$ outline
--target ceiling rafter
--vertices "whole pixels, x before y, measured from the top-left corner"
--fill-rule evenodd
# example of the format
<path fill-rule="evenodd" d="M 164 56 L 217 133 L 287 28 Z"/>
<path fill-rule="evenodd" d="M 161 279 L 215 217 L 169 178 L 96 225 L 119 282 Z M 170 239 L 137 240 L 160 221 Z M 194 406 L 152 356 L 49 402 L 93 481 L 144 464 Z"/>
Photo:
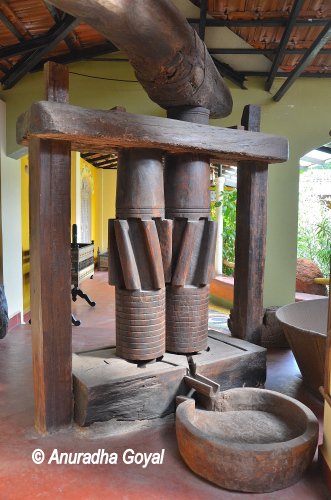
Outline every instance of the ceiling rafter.
<path fill-rule="evenodd" d="M 212 58 L 216 67 L 222 76 L 227 78 L 238 86 L 243 89 L 247 89 L 246 88 L 244 84 L 245 80 L 245 76 L 243 74 L 236 71 L 232 69 L 229 65 L 218 60 L 213 57 Z"/>
<path fill-rule="evenodd" d="M 45 55 L 53 50 L 79 22 L 79 20 L 67 14 L 65 18 L 60 25 L 57 25 L 50 30 L 49 34 L 52 33 L 52 39 L 50 43 L 44 47 L 36 50 L 31 54 L 22 58 L 4 78 L 1 83 L 2 83 L 5 89 L 10 89 L 41 61 Z"/>
<path fill-rule="evenodd" d="M 51 16 L 56 24 L 60 24 L 65 17 L 65 13 L 61 11 L 52 5 L 45 1 L 45 5 Z M 71 32 L 64 38 L 65 42 L 68 47 L 69 50 L 72 51 L 80 50 L 81 46 L 80 42 L 78 38 L 74 33 L 75 32 Z"/>
<path fill-rule="evenodd" d="M 80 61 L 91 59 L 100 55 L 111 53 L 118 52 L 118 48 L 114 46 L 111 42 L 106 42 L 101 45 L 96 46 L 83 49 L 74 53 L 65 54 L 49 58 L 51 60 L 60 64 L 67 64 Z M 39 71 L 43 69 L 44 62 L 39 62 L 33 69 L 33 71 Z"/>
<path fill-rule="evenodd" d="M 274 48 L 257 48 L 251 47 L 253 48 L 210 48 L 208 52 L 212 55 L 224 55 L 228 54 L 233 55 L 275 55 L 278 49 Z M 306 52 L 307 48 L 289 48 L 284 51 L 284 55 L 300 55 Z M 321 49 L 319 53 L 321 55 L 331 55 L 331 48 L 327 48 L 325 49 Z"/>
<path fill-rule="evenodd" d="M 206 23 L 208 11 L 208 0 L 201 0 L 200 3 L 200 14 L 198 30 L 199 35 L 201 39 L 201 40 L 205 41 L 205 35 Z"/>
<path fill-rule="evenodd" d="M 268 18 L 248 19 L 222 19 L 206 18 L 206 27 L 274 27 L 286 27 L 288 22 L 288 18 L 278 18 L 272 19 Z M 315 18 L 305 19 L 297 19 L 297 26 L 313 27 L 324 26 L 330 19 L 324 18 Z M 199 18 L 187 18 L 189 23 L 195 25 L 199 24 Z"/>
<path fill-rule="evenodd" d="M 319 35 L 312 44 L 300 61 L 296 68 L 292 71 L 287 79 L 273 97 L 273 100 L 277 102 L 280 100 L 297 79 L 316 57 L 321 49 L 328 41 L 331 36 L 331 21 L 329 21 Z"/>
<path fill-rule="evenodd" d="M 271 89 L 273 82 L 275 78 L 280 65 L 284 57 L 287 45 L 292 31 L 295 26 L 302 7 L 305 0 L 295 0 L 289 17 L 288 22 L 285 28 L 271 67 L 269 75 L 265 83 L 265 90 L 269 91 Z"/>

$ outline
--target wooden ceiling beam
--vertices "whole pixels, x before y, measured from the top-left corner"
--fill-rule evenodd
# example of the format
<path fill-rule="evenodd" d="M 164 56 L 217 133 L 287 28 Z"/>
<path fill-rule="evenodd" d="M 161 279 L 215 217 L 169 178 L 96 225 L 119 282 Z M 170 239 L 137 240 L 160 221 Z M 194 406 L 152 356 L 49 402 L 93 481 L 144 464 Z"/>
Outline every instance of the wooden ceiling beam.
<path fill-rule="evenodd" d="M 205 35 L 206 23 L 208 11 L 208 0 L 201 0 L 200 3 L 200 15 L 198 32 L 200 37 L 203 42 L 205 39 Z"/>
<path fill-rule="evenodd" d="M 299 63 L 296 67 L 290 74 L 290 75 L 273 97 L 273 100 L 277 102 L 280 100 L 297 79 L 303 72 L 305 68 L 309 66 L 318 54 L 321 49 L 328 41 L 331 36 L 331 22 L 330 20 L 315 40 L 302 58 Z"/>
<path fill-rule="evenodd" d="M 116 161 L 108 162 L 110 161 L 105 161 L 101 163 L 93 163 L 93 164 L 96 168 L 113 167 L 117 167 L 118 161 L 117 163 L 117 159 Z"/>
<path fill-rule="evenodd" d="M 105 42 L 104 44 L 80 50 L 73 53 L 66 54 L 54 57 L 49 59 L 60 64 L 67 64 L 80 61 L 85 60 L 91 59 L 99 55 L 111 53 L 118 52 L 118 48 L 110 42 Z M 33 71 L 39 71 L 43 69 L 43 63 L 41 62 L 33 68 Z"/>
<path fill-rule="evenodd" d="M 208 49 L 211 55 L 223 55 L 227 54 L 234 55 L 275 55 L 277 51 L 277 48 L 257 48 L 251 47 L 253 48 L 212 48 Z M 291 49 L 289 48 L 284 51 L 284 55 L 293 55 L 304 54 L 308 48 L 295 48 Z M 319 55 L 331 55 L 331 48 L 326 48 L 320 50 Z"/>
<path fill-rule="evenodd" d="M 45 5 L 51 16 L 55 22 L 57 24 L 61 22 L 62 21 L 62 17 L 59 10 L 57 8 L 45 1 Z"/>
<path fill-rule="evenodd" d="M 56 24 L 60 24 L 65 17 L 65 12 L 61 11 L 52 5 L 45 1 L 45 5 L 51 16 Z M 81 45 L 77 37 L 74 33 L 68 33 L 64 40 L 70 51 L 73 51 L 80 50 L 81 46 Z"/>
<path fill-rule="evenodd" d="M 9 20 L 4 14 L 1 10 L 0 12 L 0 22 L 2 22 L 11 33 L 21 42 L 22 42 L 26 39 L 25 38 L 16 28 Z"/>
<path fill-rule="evenodd" d="M 50 31 L 53 33 L 51 42 L 46 46 L 35 51 L 30 55 L 21 59 L 5 77 L 2 81 L 3 87 L 7 89 L 11 88 L 20 80 L 50 52 L 56 47 L 79 22 L 79 20 L 67 14 L 61 25 L 55 27 Z"/>
<path fill-rule="evenodd" d="M 239 87 L 243 89 L 246 89 L 245 84 L 244 86 L 245 76 L 236 71 L 229 65 L 218 60 L 213 57 L 212 58 L 217 69 L 223 77 L 227 78 L 234 83 Z"/>
<path fill-rule="evenodd" d="M 288 22 L 288 18 L 279 18 L 271 19 L 267 18 L 263 19 L 253 19 L 249 20 L 243 19 L 221 19 L 207 18 L 206 21 L 206 27 L 286 27 Z M 297 19 L 296 26 L 315 27 L 320 26 L 324 26 L 329 20 L 329 18 L 309 18 L 305 19 Z M 199 18 L 187 18 L 189 23 L 195 25 L 199 25 Z"/>
<path fill-rule="evenodd" d="M 292 8 L 288 22 L 285 28 L 280 42 L 278 46 L 277 51 L 275 55 L 269 75 L 265 83 L 265 90 L 268 91 L 271 89 L 273 83 L 280 65 L 284 57 L 287 45 L 291 34 L 296 24 L 297 19 L 300 13 L 302 7 L 305 0 L 295 0 Z"/>
<path fill-rule="evenodd" d="M 300 77 L 309 78 L 330 78 L 331 76 L 331 72 L 327 72 L 315 71 L 310 72 L 306 71 L 307 72 L 304 72 L 299 75 Z M 262 71 L 247 71 L 238 73 L 245 77 L 267 77 L 269 73 L 270 72 Z M 281 71 L 282 72 L 278 72 L 276 76 L 282 78 L 287 78 L 293 73 L 289 72 Z"/>
<path fill-rule="evenodd" d="M 46 46 L 52 41 L 52 36 L 47 34 L 39 37 L 16 44 L 8 46 L 2 47 L 0 49 L 0 59 L 3 59 L 27 53 Z"/>

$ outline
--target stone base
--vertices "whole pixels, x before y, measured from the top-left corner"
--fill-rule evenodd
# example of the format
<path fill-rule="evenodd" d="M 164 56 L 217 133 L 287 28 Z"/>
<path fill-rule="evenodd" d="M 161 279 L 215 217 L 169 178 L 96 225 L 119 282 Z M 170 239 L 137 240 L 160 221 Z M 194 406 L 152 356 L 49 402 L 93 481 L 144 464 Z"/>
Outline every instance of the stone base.
<path fill-rule="evenodd" d="M 212 379 L 221 385 L 221 390 L 242 386 L 257 387 L 263 386 L 266 376 L 266 349 L 216 331 L 210 330 L 208 334 L 208 350 L 192 356 L 170 354 L 166 353 L 160 362 L 141 364 L 129 362 L 116 356 L 115 348 L 90 351 L 73 355 L 74 398 L 75 402 L 75 421 L 82 426 L 115 418 L 123 420 L 137 420 L 158 418 L 175 412 L 175 400 L 177 395 L 186 395 L 189 390 L 183 382 L 184 375 L 189 374 L 194 364 L 198 373 Z"/>

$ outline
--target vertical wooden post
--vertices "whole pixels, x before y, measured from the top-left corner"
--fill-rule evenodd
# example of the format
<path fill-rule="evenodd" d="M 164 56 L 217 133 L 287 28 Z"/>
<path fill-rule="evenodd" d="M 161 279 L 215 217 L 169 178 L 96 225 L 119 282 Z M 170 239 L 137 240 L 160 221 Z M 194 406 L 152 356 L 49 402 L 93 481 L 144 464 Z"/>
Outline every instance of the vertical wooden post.
<path fill-rule="evenodd" d="M 71 144 L 66 141 L 56 141 L 33 138 L 29 144 L 30 168 L 29 182 L 30 211 L 31 310 L 34 388 L 35 402 L 35 427 L 41 432 L 47 432 L 70 424 L 72 419 L 72 365 L 71 286 L 70 223 L 70 178 Z M 45 70 L 46 98 L 53 101 L 68 102 L 68 71 L 65 67 L 52 63 L 47 63 Z"/>
<path fill-rule="evenodd" d="M 233 335 L 259 345 L 261 338 L 261 331 L 263 316 L 263 294 L 267 213 L 267 190 L 268 164 L 261 162 L 243 161 L 238 163 L 237 194 L 237 218 L 235 256 L 234 301 L 233 311 L 231 315 L 231 329 Z M 244 109 L 241 123 L 247 130 L 259 132 L 260 128 L 260 107 L 248 105 Z"/>

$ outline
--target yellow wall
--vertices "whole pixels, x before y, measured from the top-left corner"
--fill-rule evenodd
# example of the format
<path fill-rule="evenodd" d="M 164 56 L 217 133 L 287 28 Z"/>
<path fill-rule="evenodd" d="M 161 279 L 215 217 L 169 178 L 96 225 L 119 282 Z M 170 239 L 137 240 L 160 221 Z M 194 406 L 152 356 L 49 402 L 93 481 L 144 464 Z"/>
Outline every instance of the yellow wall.
<path fill-rule="evenodd" d="M 262 109 L 262 131 L 287 136 L 290 143 L 290 161 L 284 164 L 271 166 L 268 187 L 268 223 L 264 302 L 265 306 L 282 305 L 293 301 L 295 286 L 296 252 L 297 218 L 299 174 L 299 158 L 308 151 L 329 141 L 330 120 L 327 111 L 327 103 L 331 102 L 331 86 L 328 79 L 300 78 L 279 103 L 272 101 L 272 94 L 264 90 L 264 78 L 248 78 L 246 84 L 247 90 L 240 89 L 228 82 L 233 96 L 234 108 L 231 116 L 223 120 L 211 121 L 213 125 L 227 126 L 240 123 L 243 106 L 250 103 L 260 105 Z M 165 112 L 149 99 L 139 84 L 104 80 L 93 80 L 70 74 L 70 102 L 75 105 L 99 109 L 109 109 L 114 106 L 121 105 L 131 112 L 152 115 L 165 116 Z M 7 142 L 9 154 L 18 155 L 20 150 L 15 140 L 15 125 L 17 116 L 28 108 L 33 100 L 40 100 L 43 94 L 42 73 L 34 73 L 28 75 L 11 90 L 0 92 L 0 96 L 8 103 Z M 76 63 L 69 66 L 71 71 L 109 78 L 132 80 L 136 79 L 128 62 L 104 63 L 93 61 L 84 63 Z M 100 237 L 96 237 L 102 250 L 106 250 L 106 228 L 102 228 Z M 107 211 L 106 199 L 99 200 L 100 210 Z M 276 79 L 273 94 L 282 83 L 284 79 Z M 104 188 L 102 194 L 107 197 L 107 193 Z M 109 175 L 106 171 L 102 175 Z"/>
<path fill-rule="evenodd" d="M 96 168 L 81 158 L 79 154 L 73 151 L 71 161 L 71 225 L 75 223 L 80 225 L 80 197 L 81 181 L 84 176 L 88 178 L 91 186 L 91 238 L 95 244 L 95 257 L 99 246 L 101 252 L 107 250 L 107 232 L 108 218 L 114 218 L 115 216 L 116 171 L 105 171 Z M 28 156 L 24 156 L 21 160 L 21 202 L 22 224 L 22 251 L 29 251 L 30 247 L 29 240 L 29 185 Z M 23 263 L 23 305 L 25 314 L 30 310 L 30 281 L 29 277 L 30 265 L 28 260 Z"/>
<path fill-rule="evenodd" d="M 80 176 L 79 183 L 81 184 L 83 177 L 87 177 L 90 183 L 91 191 L 91 240 L 94 240 L 95 248 L 95 256 L 99 245 L 98 236 L 99 232 L 98 229 L 98 225 L 100 222 L 97 212 L 97 198 L 99 189 L 99 178 L 98 171 L 95 167 L 84 160 L 85 159 L 80 158 Z M 72 219 L 72 223 L 77 223 L 77 218 Z"/>

